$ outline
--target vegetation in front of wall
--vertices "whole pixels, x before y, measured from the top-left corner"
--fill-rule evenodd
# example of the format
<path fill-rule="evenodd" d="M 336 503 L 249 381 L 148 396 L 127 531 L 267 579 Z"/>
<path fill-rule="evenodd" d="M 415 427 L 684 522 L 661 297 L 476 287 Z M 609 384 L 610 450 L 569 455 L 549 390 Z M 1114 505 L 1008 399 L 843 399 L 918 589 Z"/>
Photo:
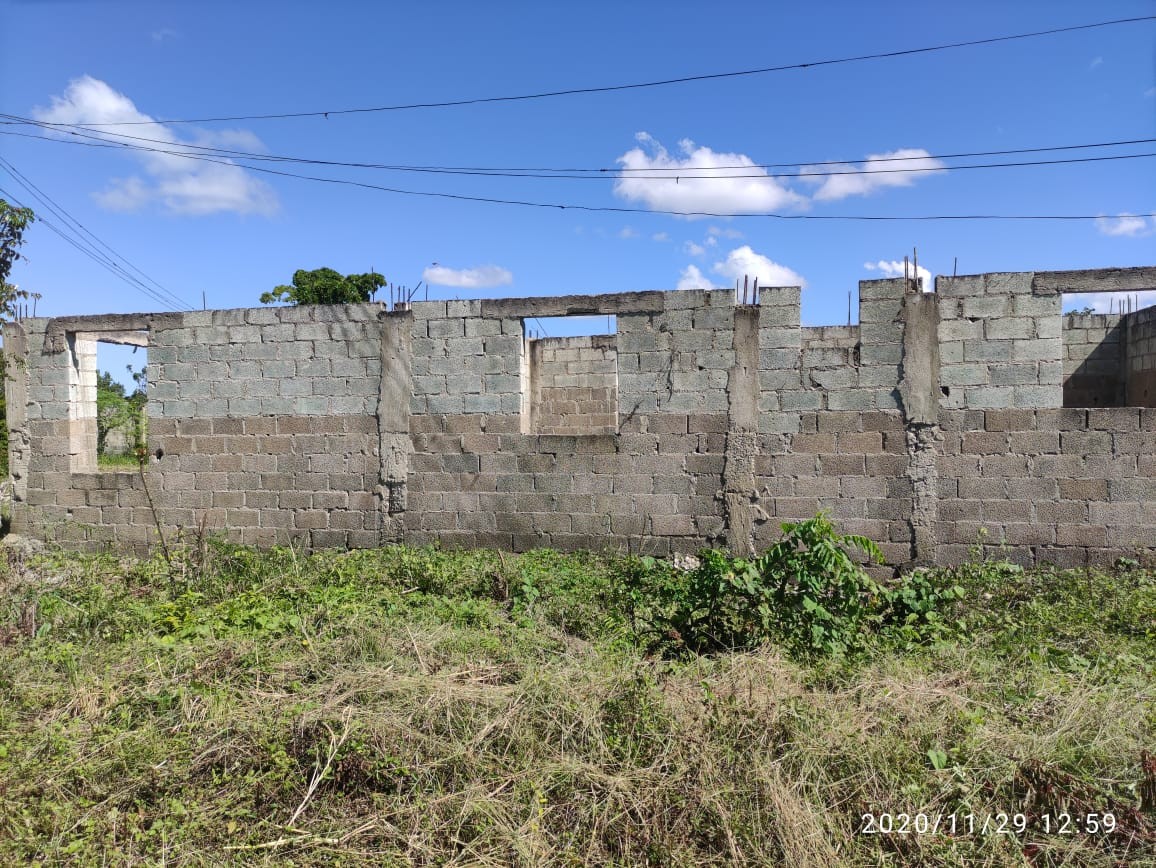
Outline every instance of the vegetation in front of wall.
<path fill-rule="evenodd" d="M 172 546 L 170 561 L 51 553 L 0 569 L 0 864 L 617 865 L 1141 865 L 1156 861 L 1156 762 L 1150 758 L 1156 724 L 1156 575 L 1131 562 L 1114 571 L 1025 571 L 1003 561 L 873 583 L 851 557 L 872 553 L 819 518 L 788 527 L 778 552 L 745 561 L 708 551 L 682 567 L 644 559 L 537 551 L 521 555 L 405 547 L 349 552 L 256 551 L 202 538 Z M 1054 823 L 1065 815 L 1081 833 L 1059 834 Z M 668 622 L 682 641 L 656 633 Z"/>
<path fill-rule="evenodd" d="M 731 558 L 717 550 L 702 551 L 690 570 L 651 558 L 641 558 L 625 571 L 623 590 L 632 627 L 651 651 L 670 656 L 750 649 L 770 641 L 796 658 L 839 657 L 862 652 L 872 637 L 918 644 L 952 637 L 966 628 L 963 622 L 943 614 L 964 590 L 941 573 L 914 572 L 885 587 L 871 578 L 856 557 L 880 564 L 883 557 L 876 543 L 862 536 L 838 534 L 829 518 L 822 514 L 803 522 L 783 524 L 783 538 L 756 559 Z"/>

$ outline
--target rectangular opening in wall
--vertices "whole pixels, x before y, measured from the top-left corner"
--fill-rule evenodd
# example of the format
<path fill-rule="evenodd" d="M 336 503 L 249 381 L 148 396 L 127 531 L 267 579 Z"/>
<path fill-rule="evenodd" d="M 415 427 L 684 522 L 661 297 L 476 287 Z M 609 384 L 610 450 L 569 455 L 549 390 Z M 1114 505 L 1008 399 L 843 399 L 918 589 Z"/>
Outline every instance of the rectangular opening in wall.
<path fill-rule="evenodd" d="M 1124 293 L 1114 292 L 1067 294 L 1063 296 L 1062 334 L 1063 344 L 1063 403 L 1065 407 L 1156 406 L 1156 291 Z"/>
<path fill-rule="evenodd" d="M 570 317 L 526 318 L 523 323 L 527 349 L 524 375 L 528 388 L 524 391 L 528 398 L 524 407 L 525 431 L 536 434 L 585 435 L 614 433 L 617 429 L 618 391 L 616 318 L 612 316 L 576 316 Z"/>
<path fill-rule="evenodd" d="M 141 331 L 69 333 L 68 341 L 71 363 L 69 411 L 71 467 L 73 472 L 132 471 L 137 468 L 137 449 L 147 442 L 147 332 Z"/>

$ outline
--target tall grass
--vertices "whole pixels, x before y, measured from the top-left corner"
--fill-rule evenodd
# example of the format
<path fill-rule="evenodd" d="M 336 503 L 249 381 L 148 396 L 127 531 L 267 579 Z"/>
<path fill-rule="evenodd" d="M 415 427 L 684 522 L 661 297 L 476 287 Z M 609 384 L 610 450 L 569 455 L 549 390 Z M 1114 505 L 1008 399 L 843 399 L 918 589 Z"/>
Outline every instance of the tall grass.
<path fill-rule="evenodd" d="M 593 865 L 1156 865 L 1156 817 L 1142 810 L 1141 752 L 1156 745 L 1156 578 L 1150 571 L 1025 573 L 1007 565 L 977 565 L 933 581 L 963 591 L 942 615 L 963 628 L 922 641 L 882 628 L 865 636 L 860 652 L 835 658 L 797 655 L 770 641 L 743 652 L 661 655 L 633 623 L 621 601 L 637 561 L 540 551 L 518 556 L 399 547 L 346 553 L 262 552 L 217 544 L 176 554 L 189 560 L 182 579 L 163 561 L 54 554 L 5 566 L 0 579 L 0 864 Z M 1025 834 L 863 835 L 863 813 L 898 812 L 978 816 L 1023 812 L 1033 825 Z M 1040 816 L 1113 812 L 1112 834 L 1043 835 Z"/>

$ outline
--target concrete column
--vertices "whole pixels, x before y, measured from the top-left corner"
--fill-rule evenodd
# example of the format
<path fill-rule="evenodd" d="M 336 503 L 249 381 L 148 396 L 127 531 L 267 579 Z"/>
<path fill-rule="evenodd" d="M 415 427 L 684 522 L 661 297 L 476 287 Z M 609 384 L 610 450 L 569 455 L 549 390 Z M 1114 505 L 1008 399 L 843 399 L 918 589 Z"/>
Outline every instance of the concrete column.
<path fill-rule="evenodd" d="M 9 438 L 9 475 L 13 486 L 12 527 L 14 532 L 26 533 L 27 518 L 26 505 L 28 493 L 28 474 L 30 455 L 30 442 L 28 426 L 28 409 L 27 336 L 22 324 L 13 322 L 3 325 L 6 414 Z"/>
<path fill-rule="evenodd" d="M 380 529 L 382 542 L 402 540 L 405 532 L 406 492 L 412 443 L 409 427 L 411 397 L 413 393 L 412 352 L 413 313 L 409 311 L 382 313 L 381 346 L 381 375 L 377 413 L 379 436 L 380 481 L 379 486 Z"/>
<path fill-rule="evenodd" d="M 759 322 L 760 308 L 756 306 L 736 306 L 734 310 L 733 346 L 736 362 L 729 372 L 727 389 L 728 409 L 728 426 L 726 438 L 723 475 L 727 537 L 730 550 L 735 556 L 750 556 L 754 554 L 753 527 L 753 497 L 755 490 L 755 460 L 758 450 L 759 365 Z"/>
<path fill-rule="evenodd" d="M 940 360 L 938 336 L 939 326 L 938 296 L 917 291 L 904 294 L 902 311 L 903 330 L 900 367 L 899 398 L 906 428 L 907 477 L 911 483 L 910 523 L 912 531 L 912 563 L 935 564 L 936 544 L 935 528 L 938 517 L 938 477 L 937 444 L 942 438 L 938 425 Z"/>

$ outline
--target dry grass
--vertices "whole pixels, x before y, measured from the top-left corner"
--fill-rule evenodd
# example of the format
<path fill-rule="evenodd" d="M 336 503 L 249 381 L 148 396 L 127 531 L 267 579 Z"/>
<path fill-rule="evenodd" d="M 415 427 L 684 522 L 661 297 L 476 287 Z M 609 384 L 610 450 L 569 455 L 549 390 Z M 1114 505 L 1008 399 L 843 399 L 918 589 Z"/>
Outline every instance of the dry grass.
<path fill-rule="evenodd" d="M 517 558 L 404 550 L 314 556 L 221 549 L 192 586 L 168 587 L 155 563 L 58 556 L 6 569 L 0 595 L 0 864 L 539 865 L 1085 865 L 1156 864 L 1156 821 L 1140 811 L 1140 752 L 1156 743 L 1155 650 L 1145 628 L 1150 577 L 1123 577 L 1139 590 L 1122 603 L 1138 616 L 1115 631 L 1059 607 L 1004 627 L 978 616 L 971 636 L 950 644 L 904 651 L 883 645 L 855 662 L 794 662 L 775 649 L 674 662 L 643 657 L 622 622 L 599 615 L 615 562 L 538 553 Z M 974 813 L 1057 810 L 1116 812 L 1117 832 L 1103 836 L 862 835 L 864 812 Z M 1083 662 L 1008 646 L 1009 634 L 1043 642 L 1047 631 L 1068 636 Z M 523 600 L 491 599 L 496 570 L 510 590 L 533 578 L 540 592 Z M 931 749 L 942 750 L 948 763 L 935 769 Z"/>

